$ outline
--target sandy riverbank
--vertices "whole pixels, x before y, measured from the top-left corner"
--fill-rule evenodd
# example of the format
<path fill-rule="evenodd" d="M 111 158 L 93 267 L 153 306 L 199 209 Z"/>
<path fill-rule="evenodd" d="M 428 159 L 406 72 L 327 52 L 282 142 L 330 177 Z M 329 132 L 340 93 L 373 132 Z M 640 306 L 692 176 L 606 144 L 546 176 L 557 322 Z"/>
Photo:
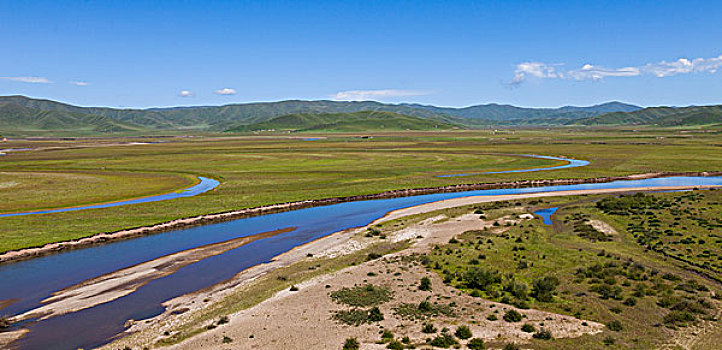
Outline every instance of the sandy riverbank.
<path fill-rule="evenodd" d="M 175 230 L 187 227 L 232 220 L 246 217 L 346 202 L 365 200 L 390 198 L 439 193 L 491 189 L 533 187 L 557 185 L 568 185 L 590 183 L 601 183 L 624 180 L 637 180 L 661 177 L 684 176 L 721 176 L 722 172 L 697 172 L 679 173 L 663 172 L 639 174 L 626 176 L 577 179 L 530 180 L 494 183 L 461 184 L 437 187 L 397 190 L 388 191 L 376 194 L 339 197 L 283 203 L 219 213 L 202 215 L 193 217 L 174 220 L 149 226 L 145 226 L 112 232 L 102 233 L 75 240 L 51 243 L 42 246 L 10 251 L 0 254 L 0 264 L 59 252 L 65 250 L 81 248 L 146 235 Z"/>
<path fill-rule="evenodd" d="M 367 273 L 374 272 L 386 276 L 379 272 L 390 268 L 400 273 L 397 278 L 379 279 L 379 283 L 394 285 L 398 279 L 408 282 L 399 284 L 394 290 L 404 296 L 401 300 L 415 300 L 415 294 L 404 294 L 410 283 L 425 275 L 435 280 L 434 285 L 443 286 L 436 276 L 421 268 L 417 269 L 411 267 L 373 261 L 304 282 L 297 293 L 284 291 L 254 307 L 231 315 L 231 325 L 203 333 L 180 344 L 174 348 L 223 348 L 222 335 L 239 340 L 233 348 L 275 349 L 279 346 L 290 349 L 315 348 L 337 349 L 344 336 L 356 336 L 360 339 L 377 340 L 378 327 L 353 327 L 341 326 L 329 319 L 330 313 L 339 307 L 328 300 L 326 286 L 352 286 L 370 279 Z M 129 332 L 134 334 L 107 349 L 126 344 L 138 345 L 154 343 L 163 337 L 162 332 L 172 330 L 174 326 L 191 320 L 194 312 L 204 307 L 203 301 L 218 300 L 258 280 L 271 270 L 305 260 L 340 256 L 364 249 L 372 240 L 359 235 L 369 227 L 380 223 L 438 210 L 485 202 L 516 200 L 543 197 L 567 196 L 684 189 L 690 187 L 670 186 L 670 187 L 582 190 L 515 195 L 481 196 L 457 198 L 394 211 L 365 227 L 343 231 L 296 248 L 279 256 L 270 263 L 256 266 L 240 273 L 230 280 L 207 289 L 171 300 L 164 304 L 167 309 L 165 313 L 153 319 L 134 323 Z M 433 244 L 447 242 L 449 238 L 467 230 L 491 227 L 491 222 L 480 221 L 474 214 L 451 220 L 445 217 L 433 217 L 396 232 L 387 238 L 391 241 L 410 240 L 414 242 L 411 248 L 390 256 L 392 258 L 427 252 Z M 588 332 L 597 332 L 598 328 L 580 328 L 580 321 L 535 310 L 544 320 L 548 317 L 559 320 L 557 331 L 572 337 Z M 475 334 L 495 338 L 502 334 L 511 340 L 522 341 L 526 335 L 514 330 L 496 329 L 499 325 L 481 323 L 473 328 Z M 389 320 L 385 327 L 400 327 L 401 321 Z M 446 296 L 457 298 L 453 289 L 442 288 Z M 310 339 L 314 344 L 306 344 L 303 339 Z M 486 302 L 485 308 L 495 303 Z M 496 307 L 510 307 L 500 304 Z M 249 340 L 251 333 L 255 338 Z M 372 343 L 367 348 L 374 348 Z"/>

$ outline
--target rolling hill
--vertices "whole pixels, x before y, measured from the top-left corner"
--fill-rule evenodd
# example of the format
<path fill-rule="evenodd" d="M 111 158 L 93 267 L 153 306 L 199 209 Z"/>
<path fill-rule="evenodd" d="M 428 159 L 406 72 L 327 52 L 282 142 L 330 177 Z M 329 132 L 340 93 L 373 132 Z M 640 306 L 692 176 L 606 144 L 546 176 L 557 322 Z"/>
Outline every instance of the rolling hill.
<path fill-rule="evenodd" d="M 21 133 L 25 132 L 50 131 L 75 132 L 80 134 L 87 133 L 137 132 L 145 129 L 139 126 L 126 123 L 119 122 L 107 117 L 63 111 L 48 111 L 25 107 L 20 105 L 9 103 L 0 103 L 0 132 L 5 133 Z"/>
<path fill-rule="evenodd" d="M 227 130 L 231 132 L 242 132 L 263 130 L 270 131 L 373 131 L 412 130 L 436 130 L 451 129 L 459 126 L 448 123 L 390 112 L 378 111 L 362 111 L 347 113 L 297 114 L 291 114 L 278 117 L 262 122 L 246 125 L 241 125 Z"/>
<path fill-rule="evenodd" d="M 722 105 L 714 106 L 699 106 L 675 108 L 676 107 L 652 107 L 637 111 L 628 113 L 616 112 L 578 120 L 568 123 L 571 125 L 648 125 L 671 126 L 705 125 L 716 124 L 722 124 Z"/>
<path fill-rule="evenodd" d="M 612 102 L 586 107 L 569 106 L 558 108 L 525 108 L 508 105 L 489 104 L 458 108 L 441 107 L 415 104 L 388 104 L 371 101 L 303 101 L 299 100 L 207 106 L 139 109 L 121 109 L 102 107 L 82 107 L 49 100 L 31 98 L 23 96 L 0 96 L 0 134 L 26 134 L 61 130 L 67 133 L 150 133 L 168 131 L 184 132 L 207 131 L 294 130 L 322 130 L 359 131 L 363 127 L 390 130 L 424 130 L 429 128 L 499 126 L 566 125 L 641 125 L 645 124 L 666 126 L 683 125 L 719 124 L 720 106 L 674 108 L 670 107 L 644 108 L 619 102 Z"/>

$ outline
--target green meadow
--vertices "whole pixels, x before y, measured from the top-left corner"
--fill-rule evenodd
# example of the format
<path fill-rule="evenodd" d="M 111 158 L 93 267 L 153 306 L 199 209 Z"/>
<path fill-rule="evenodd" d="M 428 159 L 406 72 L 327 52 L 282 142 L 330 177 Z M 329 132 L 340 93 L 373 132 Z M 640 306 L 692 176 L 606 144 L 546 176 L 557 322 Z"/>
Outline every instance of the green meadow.
<path fill-rule="evenodd" d="M 196 176 L 208 176 L 222 181 L 217 189 L 195 197 L 111 208 L 52 214 L 0 218 L 0 251 L 16 249 L 197 215 L 291 201 L 374 193 L 395 189 L 438 186 L 453 184 L 538 179 L 597 177 L 663 171 L 712 171 L 722 169 L 722 143 L 718 131 L 694 129 L 606 129 L 557 128 L 552 129 L 415 132 L 298 134 L 261 134 L 233 136 L 210 134 L 193 137 L 92 139 L 14 140 L 3 143 L 2 148 L 40 148 L 32 151 L 10 153 L 0 157 L 0 213 L 120 200 L 179 190 L 192 184 Z M 560 165 L 558 161 L 519 157 L 514 154 L 535 154 L 567 157 L 592 161 L 588 167 L 527 173 L 481 174 L 465 177 L 437 178 L 442 174 L 509 170 Z M 163 141 L 159 143 L 137 145 L 118 145 L 135 141 Z M 324 137 L 316 141 L 303 141 L 300 137 Z"/>

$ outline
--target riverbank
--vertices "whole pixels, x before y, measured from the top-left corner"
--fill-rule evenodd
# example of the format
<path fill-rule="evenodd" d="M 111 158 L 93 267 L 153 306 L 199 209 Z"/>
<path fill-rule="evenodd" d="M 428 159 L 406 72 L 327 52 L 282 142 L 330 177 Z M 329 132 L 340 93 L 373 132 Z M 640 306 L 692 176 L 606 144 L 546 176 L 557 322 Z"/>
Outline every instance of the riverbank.
<path fill-rule="evenodd" d="M 279 347 L 293 349 L 312 348 L 321 341 L 321 347 L 335 348 L 343 341 L 343 337 L 353 335 L 369 343 L 366 348 L 374 348 L 373 342 L 378 339 L 378 327 L 368 326 L 353 328 L 338 325 L 327 316 L 339 307 L 327 299 L 328 285 L 334 290 L 341 286 L 351 286 L 369 281 L 391 285 L 403 280 L 394 290 L 401 300 L 417 300 L 421 295 L 407 291 L 422 277 L 431 277 L 436 287 L 443 285 L 437 276 L 415 266 L 402 266 L 403 258 L 428 253 L 433 246 L 446 243 L 451 238 L 465 231 L 491 229 L 500 234 L 509 226 L 523 221 L 517 217 L 505 217 L 493 220 L 479 220 L 478 215 L 463 215 L 457 219 L 439 216 L 424 219 L 412 226 L 397 230 L 385 238 L 387 242 L 411 241 L 411 246 L 380 261 L 372 261 L 329 273 L 321 273 L 297 285 L 299 292 L 282 291 L 252 307 L 230 315 L 230 326 L 214 326 L 216 320 L 205 318 L 201 322 L 193 316 L 235 294 L 249 293 L 249 286 L 269 283 L 270 272 L 301 263 L 309 264 L 327 259 L 337 259 L 362 252 L 376 240 L 363 235 L 368 229 L 384 223 L 393 223 L 435 211 L 486 202 L 511 201 L 534 198 L 625 193 L 643 191 L 660 191 L 684 188 L 679 186 L 660 187 L 605 190 L 582 190 L 512 195 L 466 197 L 436 202 L 394 211 L 366 226 L 336 233 L 296 248 L 275 258 L 272 262 L 256 266 L 240 273 L 231 280 L 204 290 L 179 297 L 164 303 L 166 310 L 163 314 L 152 319 L 135 322 L 127 332 L 132 334 L 107 349 L 129 344 L 136 346 L 167 342 L 168 338 L 181 337 L 202 333 L 180 343 L 173 348 L 224 348 L 223 337 L 239 340 L 233 347 L 271 349 Z M 440 298 L 451 298 L 470 312 L 464 322 L 479 322 L 471 330 L 488 340 L 500 337 L 506 341 L 525 342 L 532 334 L 521 332 L 514 326 L 471 318 L 474 309 L 479 313 L 490 308 L 508 306 L 484 301 L 481 307 L 472 303 L 479 300 L 455 295 L 454 289 L 443 287 Z M 561 337 L 574 337 L 599 331 L 600 327 L 595 323 L 532 310 L 532 314 L 537 313 L 541 319 L 529 318 L 530 321 L 543 323 Z M 383 323 L 385 329 L 410 328 L 415 331 L 409 335 L 417 341 L 423 336 L 410 325 L 398 320 Z M 194 324 L 197 329 L 188 333 L 178 333 L 177 325 Z M 393 305 L 383 310 L 385 314 L 393 313 Z M 439 325 L 453 326 L 450 319 Z M 390 270 L 397 271 L 387 277 Z M 560 322 L 550 322 L 549 317 Z"/>
<path fill-rule="evenodd" d="M 459 192 L 477 190 L 509 188 L 518 188 L 595 183 L 603 183 L 624 180 L 637 180 L 662 177 L 685 176 L 720 176 L 722 172 L 691 172 L 687 173 L 667 172 L 650 173 L 613 177 L 604 177 L 580 179 L 528 180 L 493 183 L 466 184 L 388 191 L 375 194 L 339 197 L 283 203 L 192 217 L 168 221 L 154 225 L 131 228 L 123 230 L 98 234 L 75 240 L 65 241 L 47 244 L 42 246 L 10 251 L 0 254 L 0 264 L 25 259 L 51 254 L 66 250 L 75 249 L 152 234 L 170 231 L 188 227 L 232 220 L 240 218 L 326 205 L 356 201 L 402 197 L 438 193 Z"/>

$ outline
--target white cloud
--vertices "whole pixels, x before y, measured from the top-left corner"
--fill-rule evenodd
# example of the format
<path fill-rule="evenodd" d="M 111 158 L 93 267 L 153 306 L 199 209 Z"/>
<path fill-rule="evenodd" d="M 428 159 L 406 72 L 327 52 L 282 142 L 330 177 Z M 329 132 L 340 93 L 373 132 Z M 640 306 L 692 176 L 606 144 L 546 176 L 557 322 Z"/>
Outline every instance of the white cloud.
<path fill-rule="evenodd" d="M 676 61 L 670 62 L 663 61 L 655 64 L 648 64 L 641 68 L 647 73 L 654 75 L 657 77 L 665 77 L 679 74 L 700 73 L 716 73 L 722 66 L 722 54 L 718 57 L 706 59 L 700 58 L 692 60 L 681 58 Z"/>
<path fill-rule="evenodd" d="M 183 90 L 177 95 L 180 97 L 195 97 L 195 93 L 191 91 L 187 90 Z"/>
<path fill-rule="evenodd" d="M 221 89 L 214 91 L 215 94 L 220 95 L 233 95 L 237 94 L 237 91 L 235 89 L 231 88 L 225 88 Z"/>
<path fill-rule="evenodd" d="M 80 81 L 70 81 L 69 84 L 77 86 L 89 86 L 90 84 L 91 83 Z"/>
<path fill-rule="evenodd" d="M 722 54 L 718 57 L 708 58 L 699 58 L 692 60 L 685 58 L 681 58 L 672 62 L 663 61 L 635 67 L 609 68 L 590 64 L 586 64 L 580 68 L 571 70 L 557 69 L 563 64 L 549 64 L 537 62 L 527 62 L 518 64 L 514 72 L 514 76 L 510 84 L 517 85 L 531 78 L 547 79 L 548 78 L 582 80 L 600 80 L 606 77 L 631 77 L 645 75 L 652 75 L 661 78 L 680 74 L 701 73 L 716 73 L 722 66 Z"/>
<path fill-rule="evenodd" d="M 44 77 L 0 77 L 0 80 L 5 80 L 18 82 L 31 83 L 41 83 L 48 84 L 53 82 L 49 80 Z"/>
<path fill-rule="evenodd" d="M 523 62 L 525 63 L 518 64 L 514 73 L 514 77 L 511 83 L 515 85 L 521 83 L 526 80 L 529 76 L 537 78 L 555 78 L 559 77 L 554 66 L 558 66 L 559 64 L 552 65 L 538 62 Z"/>
<path fill-rule="evenodd" d="M 360 101 L 378 99 L 393 97 L 415 96 L 428 95 L 429 91 L 410 90 L 384 89 L 382 90 L 352 90 L 339 92 L 331 96 L 333 99 L 347 101 Z"/>

